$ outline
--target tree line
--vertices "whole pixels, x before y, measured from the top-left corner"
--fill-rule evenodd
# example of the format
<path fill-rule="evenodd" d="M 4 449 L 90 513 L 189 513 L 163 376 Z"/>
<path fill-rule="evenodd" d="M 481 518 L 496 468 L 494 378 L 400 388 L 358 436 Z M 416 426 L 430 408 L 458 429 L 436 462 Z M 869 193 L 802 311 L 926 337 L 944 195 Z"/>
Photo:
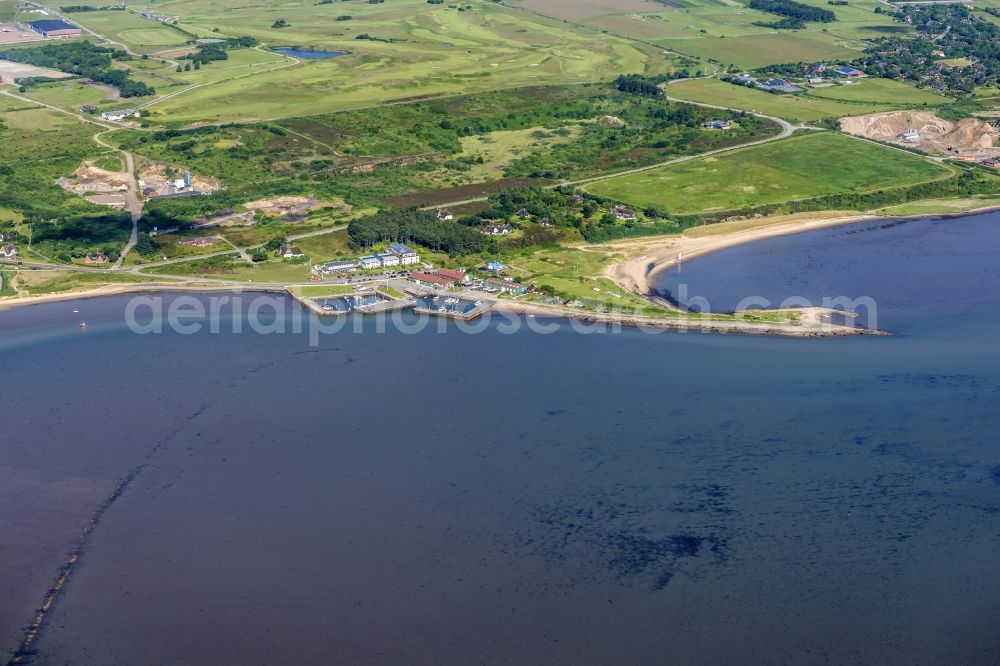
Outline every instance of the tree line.
<path fill-rule="evenodd" d="M 0 59 L 53 69 L 117 87 L 122 97 L 146 96 L 155 93 L 154 89 L 146 84 L 129 78 L 128 72 L 111 67 L 113 60 L 128 58 L 127 52 L 95 45 L 85 41 L 72 41 L 26 48 L 9 49 L 0 52 Z"/>
<path fill-rule="evenodd" d="M 836 20 L 836 15 L 832 11 L 816 7 L 791 0 L 751 0 L 747 6 L 753 9 L 786 17 L 793 20 L 813 22 L 832 22 Z"/>
<path fill-rule="evenodd" d="M 351 221 L 348 227 L 349 244 L 353 249 L 368 248 L 378 243 L 393 242 L 407 243 L 411 242 L 436 251 L 446 252 L 451 255 L 462 255 L 476 253 L 482 249 L 485 237 L 479 232 L 468 227 L 437 219 L 434 213 L 411 208 L 400 210 L 384 210 L 370 216 Z"/>

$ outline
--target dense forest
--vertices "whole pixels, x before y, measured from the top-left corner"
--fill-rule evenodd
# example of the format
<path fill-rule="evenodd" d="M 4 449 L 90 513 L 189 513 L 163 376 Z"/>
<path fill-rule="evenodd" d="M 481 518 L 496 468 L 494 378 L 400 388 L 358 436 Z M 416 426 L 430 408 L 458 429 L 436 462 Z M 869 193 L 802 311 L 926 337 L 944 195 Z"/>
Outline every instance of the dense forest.
<path fill-rule="evenodd" d="M 791 0 L 751 0 L 747 6 L 753 9 L 786 17 L 794 20 L 806 22 L 832 22 L 836 20 L 836 16 L 832 11 L 819 8 Z"/>
<path fill-rule="evenodd" d="M 27 48 L 19 48 L 0 51 L 0 59 L 58 70 L 71 74 L 83 77 L 118 88 L 122 97 L 146 96 L 155 93 L 154 89 L 144 83 L 131 79 L 126 71 L 113 68 L 112 64 L 114 59 L 123 59 L 128 57 L 124 51 L 98 46 L 86 41 L 73 41 L 48 44 Z"/>
<path fill-rule="evenodd" d="M 228 55 L 226 51 L 237 48 L 249 48 L 257 45 L 259 41 L 252 37 L 239 37 L 237 38 L 230 38 L 217 42 L 206 43 L 199 46 L 198 50 L 193 53 L 183 56 L 182 59 L 187 59 L 200 64 L 207 64 L 210 62 L 228 60 Z"/>
<path fill-rule="evenodd" d="M 433 212 L 406 209 L 402 210 L 384 210 L 374 215 L 351 221 L 348 227 L 349 243 L 354 249 L 367 248 L 378 243 L 391 242 L 414 243 L 433 250 L 446 252 L 452 255 L 461 255 L 479 252 L 484 245 L 485 237 L 479 232 L 468 227 L 436 219 Z"/>

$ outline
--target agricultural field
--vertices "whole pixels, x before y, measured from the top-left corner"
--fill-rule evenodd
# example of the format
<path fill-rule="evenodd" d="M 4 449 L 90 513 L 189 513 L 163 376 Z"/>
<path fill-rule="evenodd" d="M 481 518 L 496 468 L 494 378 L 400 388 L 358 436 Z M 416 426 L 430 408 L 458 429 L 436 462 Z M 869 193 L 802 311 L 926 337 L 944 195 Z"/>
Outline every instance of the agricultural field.
<path fill-rule="evenodd" d="M 579 5 L 567 1 L 519 0 L 517 6 L 542 14 L 576 22 L 618 35 L 652 42 L 682 54 L 742 68 L 751 68 L 791 61 L 810 61 L 854 58 L 864 47 L 864 40 L 910 31 L 909 27 L 895 22 L 886 14 L 875 14 L 878 0 L 861 0 L 846 6 L 829 7 L 826 0 L 808 0 L 806 4 L 833 10 L 838 20 L 827 24 L 808 24 L 799 30 L 777 30 L 757 24 L 774 22 L 774 15 L 754 10 L 737 3 L 720 0 L 676 0 L 668 3 L 646 2 L 612 3 L 605 0 L 590 0 Z"/>
<path fill-rule="evenodd" d="M 780 117 L 793 122 L 807 122 L 909 107 L 917 104 L 946 102 L 946 98 L 902 83 L 866 79 L 854 86 L 838 86 L 810 89 L 805 94 L 787 95 L 777 95 L 728 83 L 717 79 L 699 79 L 674 82 L 669 86 L 668 93 L 672 98 L 743 109 Z"/>
<path fill-rule="evenodd" d="M 791 138 L 759 146 L 736 150 L 719 156 L 705 157 L 654 171 L 604 181 L 585 188 L 597 194 L 622 200 L 636 206 L 657 206 L 676 214 L 707 213 L 742 209 L 758 205 L 804 199 L 830 194 L 860 192 L 903 186 L 945 178 L 952 173 L 951 169 L 905 152 L 829 132 L 796 134 Z"/>
<path fill-rule="evenodd" d="M 852 48 L 829 34 L 817 31 L 772 31 L 767 33 L 743 35 L 737 38 L 726 36 L 658 40 L 657 43 L 683 54 L 739 68 L 754 68 L 786 62 L 791 58 L 807 62 L 830 60 L 850 60 L 861 55 L 861 44 L 857 44 Z"/>

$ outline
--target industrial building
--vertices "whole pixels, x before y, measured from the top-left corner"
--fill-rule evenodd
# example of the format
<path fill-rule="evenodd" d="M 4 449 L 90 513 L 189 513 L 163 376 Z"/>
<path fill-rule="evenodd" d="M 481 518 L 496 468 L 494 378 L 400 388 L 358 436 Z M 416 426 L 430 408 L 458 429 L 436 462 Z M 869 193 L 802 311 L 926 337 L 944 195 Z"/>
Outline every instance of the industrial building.
<path fill-rule="evenodd" d="M 74 25 L 61 20 L 39 20 L 28 22 L 31 29 L 47 38 L 80 36 L 82 32 L 80 28 Z"/>

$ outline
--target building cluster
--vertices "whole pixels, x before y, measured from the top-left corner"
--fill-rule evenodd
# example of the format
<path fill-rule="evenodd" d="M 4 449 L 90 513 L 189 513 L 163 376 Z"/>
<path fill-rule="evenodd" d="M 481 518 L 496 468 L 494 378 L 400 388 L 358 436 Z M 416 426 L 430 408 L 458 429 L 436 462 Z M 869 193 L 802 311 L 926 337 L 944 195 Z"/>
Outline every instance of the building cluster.
<path fill-rule="evenodd" d="M 18 248 L 13 243 L 8 243 L 0 246 L 0 257 L 8 259 L 14 259 L 18 258 L 19 254 Z M 0 242 L 4 237 L 0 234 Z"/>
<path fill-rule="evenodd" d="M 419 254 L 404 244 L 397 243 L 389 246 L 387 252 L 363 256 L 355 260 L 343 260 L 331 261 L 316 267 L 318 271 L 328 274 L 351 272 L 358 269 L 365 270 L 373 270 L 414 265 L 420 262 Z"/>
<path fill-rule="evenodd" d="M 169 16 L 149 11 L 140 11 L 139 15 L 147 19 L 156 21 L 161 22 L 166 22 L 172 18 Z"/>
<path fill-rule="evenodd" d="M 104 121 L 120 122 L 129 118 L 140 118 L 140 110 L 133 108 L 119 110 L 102 112 L 101 117 Z"/>
<path fill-rule="evenodd" d="M 866 75 L 863 71 L 847 66 L 830 69 L 822 62 L 802 65 L 805 81 L 811 85 L 827 83 L 830 78 L 824 78 L 824 74 L 840 79 L 849 80 L 864 78 Z M 725 80 L 738 85 L 776 93 L 793 93 L 802 92 L 803 88 L 792 83 L 788 78 L 774 78 L 764 81 L 759 80 L 755 77 L 748 74 L 738 74 L 732 76 L 724 77 Z"/>

